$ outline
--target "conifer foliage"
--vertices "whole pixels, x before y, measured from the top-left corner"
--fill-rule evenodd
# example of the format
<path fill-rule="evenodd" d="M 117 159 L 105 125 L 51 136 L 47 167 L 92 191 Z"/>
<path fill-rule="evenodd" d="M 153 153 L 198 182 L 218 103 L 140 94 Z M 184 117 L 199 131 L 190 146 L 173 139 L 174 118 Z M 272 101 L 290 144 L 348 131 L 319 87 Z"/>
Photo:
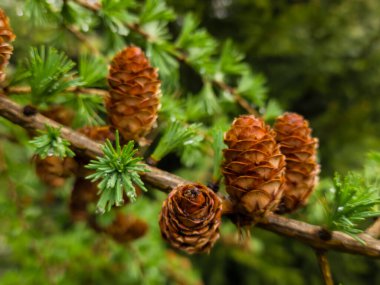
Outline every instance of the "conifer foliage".
<path fill-rule="evenodd" d="M 176 14 L 162 1 L 105 0 L 99 1 L 73 0 L 62 1 L 29 0 L 22 4 L 26 11 L 20 19 L 31 21 L 34 29 L 59 30 L 57 37 L 68 37 L 54 42 L 38 42 L 37 47 L 20 47 L 20 55 L 27 54 L 26 58 L 15 59 L 19 64 L 10 74 L 10 83 L 1 89 L 1 97 L 28 106 L 17 113 L 23 120 L 9 119 L 8 109 L 0 115 L 28 129 L 27 145 L 16 139 L 18 150 L 33 148 L 37 175 L 43 183 L 54 190 L 58 215 L 49 208 L 40 211 L 18 197 L 19 193 L 12 188 L 6 196 L 15 197 L 15 216 L 25 215 L 22 225 L 11 231 L 6 240 L 13 241 L 13 235 L 31 229 L 23 224 L 33 220 L 33 226 L 39 226 L 41 213 L 49 211 L 51 222 L 67 219 L 57 235 L 65 234 L 71 230 L 81 234 L 87 230 L 70 222 L 83 222 L 93 231 L 82 240 L 74 236 L 73 240 L 86 249 L 92 246 L 98 256 L 105 246 L 106 264 L 91 264 L 96 272 L 116 261 L 110 272 L 119 272 L 122 263 L 128 261 L 127 269 L 122 268 L 122 284 L 170 284 L 177 276 L 167 268 L 176 253 L 167 251 L 163 239 L 172 247 L 190 254 L 211 252 L 218 241 L 223 249 L 229 243 L 219 235 L 228 221 L 221 218 L 224 213 L 238 228 L 259 225 L 265 228 L 272 219 L 289 221 L 290 227 L 299 222 L 276 215 L 292 213 L 305 206 L 313 193 L 316 201 L 323 195 L 316 190 L 320 168 L 317 162 L 318 139 L 312 137 L 309 123 L 300 114 L 282 112 L 277 101 L 268 99 L 264 76 L 254 72 L 244 61 L 244 56 L 230 40 L 220 43 L 199 25 L 200 21 L 188 13 L 175 22 Z M 361 233 L 366 219 L 378 216 L 379 197 L 377 183 L 369 184 L 365 175 L 361 173 L 342 178 L 337 175 L 332 189 L 334 195 L 324 197 L 328 222 L 322 225 L 329 234 L 326 239 L 347 237 L 339 233 L 331 235 L 332 229 L 355 235 Z M 15 37 L 4 12 L 0 8 L 0 82 L 4 85 L 5 69 L 13 50 L 11 43 Z M 5 159 L 0 159 L 0 171 L 16 170 L 7 183 L 21 187 L 24 176 L 33 181 L 24 188 L 43 192 L 46 187 L 30 178 L 28 170 L 18 170 L 20 163 L 4 152 Z M 327 242 L 313 233 L 305 241 L 312 247 L 319 246 L 324 249 L 335 246 L 338 242 Z M 32 124 L 33 120 L 46 120 L 42 115 L 60 124 L 55 127 Z M 57 228 L 46 230 L 44 222 L 41 233 L 30 235 L 34 238 L 48 235 Z M 200 284 L 198 278 L 195 282 L 179 279 L 172 284 Z M 3 124 L 9 138 L 19 131 Z M 289 230 L 271 228 L 275 232 L 289 236 Z M 188 181 L 151 165 L 171 170 Z M 87 262 L 94 262 L 92 253 L 82 258 Z M 58 271 L 65 271 L 71 264 L 66 261 Z M 84 151 L 85 136 L 93 141 L 87 141 L 89 152 Z M 37 256 L 46 267 L 45 256 Z M 98 237 L 98 244 L 87 245 Z M 273 129 L 268 123 L 275 118 Z M 156 188 L 170 194 L 157 193 Z M 187 83 L 187 71 L 192 75 Z M 117 243 L 109 245 L 107 238 Z"/>

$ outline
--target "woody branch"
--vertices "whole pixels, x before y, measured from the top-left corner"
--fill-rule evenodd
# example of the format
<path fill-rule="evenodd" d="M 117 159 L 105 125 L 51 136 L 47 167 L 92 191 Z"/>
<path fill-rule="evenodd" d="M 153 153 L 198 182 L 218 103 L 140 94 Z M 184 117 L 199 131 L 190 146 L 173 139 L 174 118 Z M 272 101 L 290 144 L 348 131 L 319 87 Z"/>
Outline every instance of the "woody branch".
<path fill-rule="evenodd" d="M 284 236 L 298 240 L 317 249 L 326 250 L 332 250 L 354 254 L 363 255 L 376 258 L 380 258 L 380 241 L 373 238 L 365 233 L 359 236 L 365 243 L 361 243 L 355 239 L 343 233 L 336 231 L 331 232 L 327 239 L 323 234 L 323 228 L 303 222 L 272 214 L 256 226 L 278 234 Z M 98 156 L 102 156 L 101 144 L 100 144 L 73 130 L 63 126 L 47 118 L 40 114 L 26 116 L 23 112 L 24 108 L 3 95 L 0 94 L 0 116 L 26 129 L 33 131 L 44 129 L 46 125 L 61 128 L 61 136 L 70 142 L 73 149 L 77 152 L 92 158 Z M 168 192 L 179 184 L 191 183 L 182 178 L 154 167 L 148 166 L 149 172 L 140 175 L 145 182 L 165 192 Z"/>

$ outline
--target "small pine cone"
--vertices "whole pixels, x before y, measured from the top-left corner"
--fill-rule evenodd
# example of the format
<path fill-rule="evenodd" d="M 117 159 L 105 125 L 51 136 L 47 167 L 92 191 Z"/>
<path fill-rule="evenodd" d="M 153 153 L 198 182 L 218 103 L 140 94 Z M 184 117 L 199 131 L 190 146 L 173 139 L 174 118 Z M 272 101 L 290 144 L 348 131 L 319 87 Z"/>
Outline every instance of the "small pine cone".
<path fill-rule="evenodd" d="M 97 184 L 90 181 L 82 177 L 78 177 L 75 182 L 71 194 L 69 205 L 69 207 L 72 219 L 76 221 L 83 220 L 88 220 L 90 216 L 87 210 L 88 203 L 96 202 L 98 199 L 98 194 L 97 196 L 98 191 Z"/>
<path fill-rule="evenodd" d="M 238 214 L 239 218 L 237 222 L 239 225 L 250 224 L 250 221 L 264 217 L 266 213 L 274 211 L 280 201 L 283 189 L 285 164 L 285 158 L 281 153 L 278 145 L 275 140 L 275 133 L 265 124 L 263 120 L 252 115 L 244 115 L 235 119 L 230 129 L 225 135 L 224 140 L 228 147 L 224 152 L 224 156 L 223 173 L 225 178 L 226 190 L 230 196 L 235 210 Z"/>
<path fill-rule="evenodd" d="M 80 129 L 77 131 L 89 138 L 99 143 L 103 143 L 108 139 L 113 142 L 115 138 L 114 131 L 111 126 L 88 126 Z M 76 175 L 78 177 L 85 177 L 94 172 L 84 167 L 89 163 L 89 158 L 78 153 L 75 158 L 79 166 Z"/>
<path fill-rule="evenodd" d="M 114 221 L 103 231 L 112 237 L 116 241 L 120 243 L 128 243 L 135 240 L 140 238 L 145 235 L 148 230 L 148 226 L 145 221 L 134 216 L 130 214 L 127 215 L 120 212 L 118 212 Z"/>
<path fill-rule="evenodd" d="M 8 63 L 13 51 L 13 47 L 10 43 L 15 39 L 15 36 L 9 24 L 9 20 L 5 13 L 1 8 L 0 11 L 0 82 L 4 81 L 5 79 L 5 69 Z"/>
<path fill-rule="evenodd" d="M 112 60 L 108 79 L 108 83 L 110 87 L 110 95 L 106 102 L 106 106 L 111 123 L 121 134 L 124 140 L 137 140 L 145 135 L 150 131 L 157 119 L 157 112 L 159 108 L 160 86 L 157 69 L 152 67 L 141 49 L 134 46 L 126 48 L 117 54 Z"/>
<path fill-rule="evenodd" d="M 94 126 L 92 127 L 88 126 L 80 129 L 78 131 L 86 136 L 91 139 L 96 141 L 100 143 L 103 143 L 108 139 L 112 141 L 115 139 L 114 131 L 111 126 Z"/>
<path fill-rule="evenodd" d="M 42 159 L 37 156 L 34 158 L 36 166 L 36 172 L 41 181 L 47 185 L 53 187 L 58 187 L 62 186 L 67 178 L 76 171 L 77 165 L 74 159 L 69 157 L 62 158 L 54 156 L 49 157 Z"/>
<path fill-rule="evenodd" d="M 47 110 L 40 111 L 42 112 L 40 113 L 48 118 L 53 120 L 65 126 L 69 126 L 72 124 L 75 114 L 73 110 L 63 106 L 59 105 L 49 107 Z"/>
<path fill-rule="evenodd" d="M 317 156 L 318 140 L 310 135 L 312 131 L 309 127 L 309 123 L 300 115 L 293 113 L 287 113 L 277 118 L 274 127 L 277 134 L 276 139 L 280 146 L 281 151 L 286 157 L 286 171 L 284 192 L 278 212 L 283 213 L 291 212 L 306 204 L 309 197 L 317 184 L 319 171 L 320 168 L 317 162 Z"/>
<path fill-rule="evenodd" d="M 162 236 L 166 240 L 174 247 L 185 251 L 190 254 L 196 253 L 209 252 L 219 237 L 219 227 L 221 223 L 222 205 L 220 198 L 213 192 L 205 186 L 201 184 L 188 184 L 178 186 L 172 190 L 162 205 L 159 221 Z"/>

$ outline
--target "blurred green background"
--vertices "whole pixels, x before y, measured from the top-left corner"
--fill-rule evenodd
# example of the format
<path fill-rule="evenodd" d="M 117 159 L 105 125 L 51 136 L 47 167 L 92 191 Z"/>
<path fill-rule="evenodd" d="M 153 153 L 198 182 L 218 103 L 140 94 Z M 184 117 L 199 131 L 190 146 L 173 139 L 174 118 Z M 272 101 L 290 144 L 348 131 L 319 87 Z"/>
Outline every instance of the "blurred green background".
<path fill-rule="evenodd" d="M 338 0 L 334 1 L 322 0 L 219 0 L 207 1 L 185 0 L 179 1 L 169 0 L 168 4 L 173 7 L 178 15 L 191 11 L 199 17 L 201 23 L 212 35 L 221 40 L 231 38 L 246 55 L 246 59 L 255 71 L 265 76 L 270 98 L 276 98 L 284 110 L 299 112 L 309 120 L 320 143 L 320 162 L 322 166 L 320 192 L 329 187 L 328 179 L 336 170 L 342 173 L 362 167 L 366 160 L 366 152 L 380 149 L 380 0 Z M 93 232 L 84 225 L 71 223 L 66 204 L 70 191 L 70 183 L 61 191 L 53 205 L 43 200 L 47 189 L 36 178 L 30 163 L 32 150 L 9 142 L 1 136 L 0 148 L 0 284 L 231 284 L 287 284 L 291 285 L 322 284 L 316 259 L 311 249 L 297 242 L 254 228 L 251 239 L 242 244 L 236 243 L 236 231 L 230 221 L 225 221 L 222 231 L 223 238 L 209 255 L 191 257 L 191 262 L 168 251 L 159 234 L 157 222 L 160 205 L 165 196 L 156 191 L 148 197 L 125 209 L 147 219 L 151 227 L 148 235 L 126 247 Z M 331 252 L 329 256 L 335 281 L 341 284 L 380 284 L 380 261 L 367 258 Z M 48 30 L 26 27 L 27 21 L 17 18 L 22 12 L 15 1 L 0 0 L 0 6 L 5 5 L 18 38 L 15 44 L 15 58 L 25 55 L 29 44 L 44 43 L 55 36 Z M 321 208 L 313 205 L 319 199 L 314 197 L 311 206 L 297 214 L 297 218 L 319 222 Z M 21 142 L 29 140 L 22 130 L 1 120 L 2 132 L 17 137 Z M 198 171 L 189 169 L 180 171 L 184 175 L 197 181 Z M 66 52 L 75 57 L 77 41 Z M 170 25 L 170 31 L 174 34 L 178 33 L 178 26 L 175 22 Z"/>

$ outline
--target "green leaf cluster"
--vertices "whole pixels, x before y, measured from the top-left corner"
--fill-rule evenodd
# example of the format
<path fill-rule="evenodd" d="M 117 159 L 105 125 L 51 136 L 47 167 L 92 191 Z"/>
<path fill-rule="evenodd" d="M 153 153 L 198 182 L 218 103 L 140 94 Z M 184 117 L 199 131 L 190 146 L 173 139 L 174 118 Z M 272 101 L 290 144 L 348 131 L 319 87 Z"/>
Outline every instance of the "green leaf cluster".
<path fill-rule="evenodd" d="M 76 154 L 69 148 L 70 144 L 67 140 L 61 138 L 61 133 L 59 128 L 56 128 L 46 125 L 44 131 L 39 131 L 40 135 L 31 140 L 30 143 L 35 149 L 35 153 L 43 159 L 50 156 L 57 156 L 63 158 L 67 156 L 72 157 Z"/>
<path fill-rule="evenodd" d="M 376 211 L 376 206 L 380 204 L 380 196 L 379 185 L 374 184 L 374 185 L 369 184 L 361 174 L 351 172 L 342 178 L 339 174 L 336 174 L 334 180 L 334 186 L 331 190 L 333 193 L 333 200 L 326 205 L 326 210 L 329 220 L 329 228 L 335 230 L 339 230 L 354 236 L 355 235 L 364 231 L 359 226 L 367 219 L 380 215 L 380 211 Z"/>
<path fill-rule="evenodd" d="M 167 125 L 162 136 L 159 141 L 151 156 L 153 160 L 158 162 L 165 156 L 171 152 L 176 151 L 181 153 L 186 150 L 189 151 L 189 148 L 186 148 L 186 146 L 197 149 L 203 139 L 199 134 L 199 129 L 202 124 L 193 124 L 187 125 L 179 121 L 174 119 Z M 194 149 L 191 150 L 194 151 Z"/>
<path fill-rule="evenodd" d="M 50 101 L 54 95 L 64 92 L 67 88 L 77 86 L 81 84 L 80 78 L 74 78 L 75 72 L 71 71 L 76 64 L 68 58 L 63 52 L 59 52 L 55 48 L 43 46 L 39 48 L 31 48 L 25 67 L 28 73 L 27 81 L 31 87 L 32 103 L 37 104 L 46 103 Z"/>
<path fill-rule="evenodd" d="M 130 141 L 121 148 L 119 140 L 118 131 L 116 134 L 115 149 L 110 140 L 107 140 L 103 148 L 103 156 L 91 161 L 86 167 L 95 171 L 96 172 L 86 177 L 94 182 L 96 181 L 100 181 L 98 185 L 100 197 L 97 206 L 98 211 L 101 213 L 108 211 L 114 206 L 121 206 L 124 202 L 123 192 L 133 203 L 136 199 L 136 194 L 135 185 L 141 188 L 142 190 L 147 191 L 140 177 L 139 173 L 148 171 L 145 165 L 141 163 L 142 159 L 141 157 L 134 157 L 137 151 L 134 147 L 134 142 Z"/>

